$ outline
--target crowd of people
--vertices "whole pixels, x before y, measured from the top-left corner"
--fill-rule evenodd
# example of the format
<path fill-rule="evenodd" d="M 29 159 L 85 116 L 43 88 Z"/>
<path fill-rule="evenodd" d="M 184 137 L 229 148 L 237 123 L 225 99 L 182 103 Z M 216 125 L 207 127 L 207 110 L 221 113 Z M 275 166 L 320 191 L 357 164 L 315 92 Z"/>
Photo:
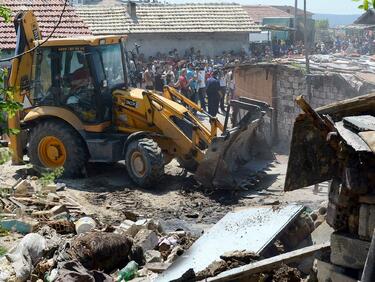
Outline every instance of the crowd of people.
<path fill-rule="evenodd" d="M 315 48 L 315 53 L 323 54 L 342 53 L 354 54 L 363 55 L 371 55 L 375 54 L 375 39 L 373 35 L 369 34 L 365 34 L 365 35 L 361 37 L 355 36 L 337 37 L 333 40 L 328 41 L 324 42 L 320 42 L 316 43 Z"/>
<path fill-rule="evenodd" d="M 202 55 L 200 51 L 193 48 L 187 49 L 182 57 L 175 48 L 166 54 L 158 53 L 153 57 L 145 58 L 142 54 L 138 58 L 138 62 L 141 67 L 142 77 L 141 87 L 162 92 L 164 85 L 172 86 L 176 88 L 185 96 L 198 104 L 211 115 L 215 116 L 220 112 L 225 113 L 226 108 L 225 105 L 234 96 L 235 85 L 233 67 L 239 64 L 246 63 L 253 63 L 263 61 L 270 61 L 275 58 L 304 55 L 305 49 L 304 42 L 300 41 L 294 42 L 274 39 L 272 42 L 264 43 L 250 44 L 248 50 L 242 50 L 237 53 L 231 52 L 225 52 L 220 56 L 211 57 Z M 310 49 L 310 54 L 330 54 L 343 52 L 362 55 L 371 55 L 375 53 L 375 43 L 373 35 L 369 34 L 362 38 L 353 36 L 337 37 L 329 42 L 318 42 Z"/>
<path fill-rule="evenodd" d="M 239 53 L 237 56 L 232 53 L 224 53 L 223 56 L 217 56 L 213 58 L 200 56 L 200 54 L 191 49 L 192 52 L 188 53 L 184 59 L 172 55 L 162 58 L 160 54 L 150 60 L 153 62 L 143 63 L 142 80 L 141 87 L 162 92 L 165 85 L 171 86 L 179 90 L 183 95 L 199 105 L 203 110 L 207 112 L 212 116 L 216 116 L 220 110 L 223 115 L 226 111 L 226 105 L 229 100 L 233 98 L 235 85 L 233 70 L 233 66 L 244 60 Z"/>

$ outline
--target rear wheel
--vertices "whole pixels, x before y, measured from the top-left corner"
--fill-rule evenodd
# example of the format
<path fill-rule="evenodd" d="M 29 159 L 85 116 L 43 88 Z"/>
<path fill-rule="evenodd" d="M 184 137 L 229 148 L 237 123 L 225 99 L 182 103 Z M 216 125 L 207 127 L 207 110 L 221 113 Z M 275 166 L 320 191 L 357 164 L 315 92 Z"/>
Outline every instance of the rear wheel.
<path fill-rule="evenodd" d="M 60 167 L 64 168 L 63 176 L 68 177 L 75 177 L 82 176 L 86 164 L 88 159 L 88 153 L 84 142 L 79 134 L 70 126 L 62 121 L 54 120 L 47 121 L 42 121 L 31 130 L 28 152 L 31 163 L 38 168 L 46 168 L 55 169 Z"/>
<path fill-rule="evenodd" d="M 133 141 L 127 146 L 125 159 L 128 173 L 134 182 L 143 187 L 150 187 L 154 183 L 159 181 L 164 174 L 164 159 L 163 154 L 161 149 L 155 141 L 151 139 L 145 138 Z"/>

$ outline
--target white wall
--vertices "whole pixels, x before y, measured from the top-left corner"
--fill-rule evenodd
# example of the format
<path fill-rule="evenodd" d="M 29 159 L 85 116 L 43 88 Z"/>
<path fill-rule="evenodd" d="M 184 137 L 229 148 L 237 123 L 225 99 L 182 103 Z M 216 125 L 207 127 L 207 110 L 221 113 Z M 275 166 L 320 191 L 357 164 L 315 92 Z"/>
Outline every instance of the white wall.
<path fill-rule="evenodd" d="M 128 34 L 128 48 L 130 49 L 134 47 L 134 43 L 141 45 L 140 53 L 142 53 L 146 56 L 154 56 L 157 52 L 166 53 L 176 48 L 179 52 L 180 55 L 184 55 L 186 49 L 190 49 L 193 46 L 196 51 L 200 50 L 201 54 L 210 56 L 221 55 L 223 51 L 232 51 L 239 52 L 243 47 L 247 53 L 249 45 L 248 33 L 171 33 L 167 34 L 157 33 L 152 34 Z"/>

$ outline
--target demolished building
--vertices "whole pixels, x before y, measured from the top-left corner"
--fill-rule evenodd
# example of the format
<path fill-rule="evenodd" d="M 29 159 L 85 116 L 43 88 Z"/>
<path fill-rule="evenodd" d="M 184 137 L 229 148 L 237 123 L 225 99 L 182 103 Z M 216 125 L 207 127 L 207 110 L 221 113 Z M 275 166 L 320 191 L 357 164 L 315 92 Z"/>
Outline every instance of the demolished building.
<path fill-rule="evenodd" d="M 353 58 L 345 58 L 342 56 L 312 56 L 311 61 L 311 74 L 307 75 L 305 66 L 304 59 L 300 58 L 278 60 L 271 63 L 245 64 L 237 67 L 235 73 L 236 88 L 235 92 L 236 96 L 243 96 L 264 101 L 271 105 L 274 109 L 273 118 L 273 138 L 275 142 L 278 141 L 288 145 L 291 139 L 293 124 L 300 110 L 294 100 L 298 95 L 305 95 L 313 109 L 339 101 L 370 93 L 375 90 L 375 63 L 371 62 L 369 57 Z"/>

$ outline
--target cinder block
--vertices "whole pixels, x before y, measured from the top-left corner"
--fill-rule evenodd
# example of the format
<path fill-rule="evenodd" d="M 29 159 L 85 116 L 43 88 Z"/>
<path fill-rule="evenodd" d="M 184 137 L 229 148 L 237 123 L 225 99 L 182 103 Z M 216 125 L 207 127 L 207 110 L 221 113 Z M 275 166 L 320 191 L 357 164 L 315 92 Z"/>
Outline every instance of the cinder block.
<path fill-rule="evenodd" d="M 346 269 L 331 264 L 320 260 L 316 260 L 317 274 L 317 278 L 319 282 L 353 282 L 357 281 L 357 280 L 347 276 L 344 274 L 345 270 Z"/>
<path fill-rule="evenodd" d="M 359 239 L 350 234 L 344 233 L 333 233 L 331 236 L 331 262 L 334 264 L 354 269 L 362 269 L 364 266 L 370 246 L 370 242 Z"/>
<path fill-rule="evenodd" d="M 361 238 L 370 241 L 372 237 L 373 232 L 375 228 L 375 205 L 363 204 L 361 204 L 359 214 L 359 226 L 358 233 L 360 237 Z"/>

